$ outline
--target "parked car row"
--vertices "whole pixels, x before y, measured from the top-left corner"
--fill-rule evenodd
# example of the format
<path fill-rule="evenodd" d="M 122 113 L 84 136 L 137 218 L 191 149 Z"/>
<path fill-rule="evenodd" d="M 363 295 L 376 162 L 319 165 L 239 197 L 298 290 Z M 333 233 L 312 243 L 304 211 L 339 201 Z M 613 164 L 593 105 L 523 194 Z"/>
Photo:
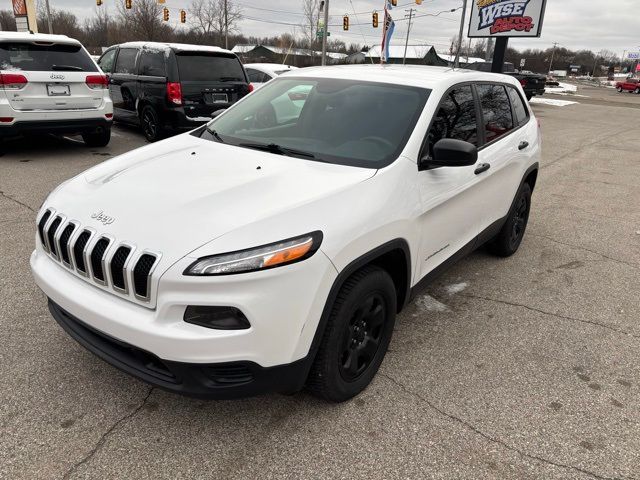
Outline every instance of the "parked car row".
<path fill-rule="evenodd" d="M 91 56 L 78 41 L 65 36 L 2 32 L 0 38 L 0 138 L 20 134 L 38 132 L 53 132 L 61 134 L 81 134 L 88 146 L 104 146 L 108 144 L 113 121 L 140 126 L 146 138 L 153 142 L 171 133 L 190 130 L 208 121 L 219 111 L 227 108 L 252 91 L 255 85 L 260 86 L 279 75 L 294 68 L 286 65 L 257 64 L 244 66 L 233 52 L 216 47 L 168 43 L 132 42 L 110 47 L 99 57 Z"/>

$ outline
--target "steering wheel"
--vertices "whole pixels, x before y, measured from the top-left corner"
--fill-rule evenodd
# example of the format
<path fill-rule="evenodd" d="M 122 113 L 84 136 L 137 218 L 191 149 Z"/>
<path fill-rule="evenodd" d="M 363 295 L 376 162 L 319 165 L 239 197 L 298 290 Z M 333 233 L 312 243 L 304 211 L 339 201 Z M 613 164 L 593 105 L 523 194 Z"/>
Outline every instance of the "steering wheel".
<path fill-rule="evenodd" d="M 387 148 L 391 151 L 395 150 L 395 145 L 388 140 L 382 137 L 374 136 L 368 136 L 361 139 L 359 140 L 364 141 L 370 141 Z"/>
<path fill-rule="evenodd" d="M 277 125 L 277 119 L 275 110 L 272 105 L 269 104 L 264 106 L 255 112 L 253 120 L 252 128 L 263 129 L 273 127 Z"/>

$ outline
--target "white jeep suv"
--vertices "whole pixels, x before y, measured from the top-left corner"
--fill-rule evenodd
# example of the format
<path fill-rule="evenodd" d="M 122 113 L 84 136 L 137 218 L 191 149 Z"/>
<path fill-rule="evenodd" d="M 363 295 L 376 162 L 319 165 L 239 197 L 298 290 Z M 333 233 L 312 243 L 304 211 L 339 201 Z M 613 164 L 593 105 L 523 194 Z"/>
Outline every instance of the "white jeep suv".
<path fill-rule="evenodd" d="M 304 69 L 272 81 L 197 130 L 130 152 L 103 163 L 62 184 L 48 196 L 37 217 L 36 248 L 30 260 L 36 282 L 49 299 L 50 313 L 70 335 L 98 356 L 129 373 L 168 390 L 209 398 L 229 398 L 269 391 L 294 392 L 306 385 L 313 393 L 332 401 L 344 401 L 366 388 L 383 360 L 393 331 L 395 318 L 416 291 L 453 261 L 485 243 L 498 255 L 509 256 L 518 250 L 527 223 L 540 155 L 540 129 L 518 82 L 511 77 L 474 71 L 418 66 L 345 66 Z M 284 101 L 299 103 L 295 116 L 279 114 Z"/>
<path fill-rule="evenodd" d="M 95 147 L 107 145 L 110 139 L 110 131 L 113 118 L 113 108 L 108 89 L 108 79 L 78 41 L 65 36 L 7 32 L 0 32 L 0 140 L 5 137 L 33 132 L 67 134 L 81 134 L 86 144 Z"/>

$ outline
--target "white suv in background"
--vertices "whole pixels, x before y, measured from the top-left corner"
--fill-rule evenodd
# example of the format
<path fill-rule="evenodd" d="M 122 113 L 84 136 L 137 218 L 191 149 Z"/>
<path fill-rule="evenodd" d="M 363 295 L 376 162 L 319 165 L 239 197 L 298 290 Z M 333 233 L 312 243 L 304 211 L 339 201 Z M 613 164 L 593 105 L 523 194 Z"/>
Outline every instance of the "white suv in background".
<path fill-rule="evenodd" d="M 525 233 L 540 156 L 540 129 L 518 81 L 506 75 L 435 67 L 375 66 L 305 68 L 270 81 L 201 128 L 130 152 L 96 166 L 61 185 L 45 201 L 37 217 L 36 247 L 30 259 L 34 278 L 47 297 L 53 317 L 73 337 L 98 356 L 129 373 L 168 390 L 200 396 L 226 398 L 272 391 L 293 392 L 306 384 L 313 393 L 332 401 L 344 401 L 365 389 L 383 360 L 394 328 L 395 316 L 421 287 L 457 259 L 486 243 L 500 257 L 515 254 Z"/>
<path fill-rule="evenodd" d="M 113 107 L 109 94 L 107 77 L 100 69 L 80 42 L 66 36 L 7 32 L 0 32 L 0 139 L 9 136 L 32 133 L 81 134 L 86 144 L 90 146 L 104 146 L 109 143 L 113 114 Z"/>

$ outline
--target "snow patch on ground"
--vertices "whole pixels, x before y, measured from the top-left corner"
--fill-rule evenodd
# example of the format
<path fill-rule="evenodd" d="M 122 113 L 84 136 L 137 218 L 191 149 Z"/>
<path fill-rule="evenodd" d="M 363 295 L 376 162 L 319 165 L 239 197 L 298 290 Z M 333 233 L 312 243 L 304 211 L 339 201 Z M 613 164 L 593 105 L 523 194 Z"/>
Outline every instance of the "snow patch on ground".
<path fill-rule="evenodd" d="M 543 104 L 561 107 L 563 107 L 574 104 L 578 104 L 578 102 L 546 98 L 535 97 L 530 100 L 530 103 L 535 104 Z"/>
<path fill-rule="evenodd" d="M 445 287 L 445 291 L 451 296 L 461 292 L 465 290 L 467 288 L 468 284 L 467 282 L 462 282 L 460 283 L 452 284 Z"/>
<path fill-rule="evenodd" d="M 420 311 L 440 312 L 444 312 L 449 310 L 448 306 L 440 302 L 431 296 L 429 295 L 423 295 L 417 299 L 416 304 Z"/>
<path fill-rule="evenodd" d="M 559 82 L 559 86 L 546 86 L 545 89 L 546 93 L 561 94 L 569 94 L 577 92 L 577 86 L 571 84 Z"/>

